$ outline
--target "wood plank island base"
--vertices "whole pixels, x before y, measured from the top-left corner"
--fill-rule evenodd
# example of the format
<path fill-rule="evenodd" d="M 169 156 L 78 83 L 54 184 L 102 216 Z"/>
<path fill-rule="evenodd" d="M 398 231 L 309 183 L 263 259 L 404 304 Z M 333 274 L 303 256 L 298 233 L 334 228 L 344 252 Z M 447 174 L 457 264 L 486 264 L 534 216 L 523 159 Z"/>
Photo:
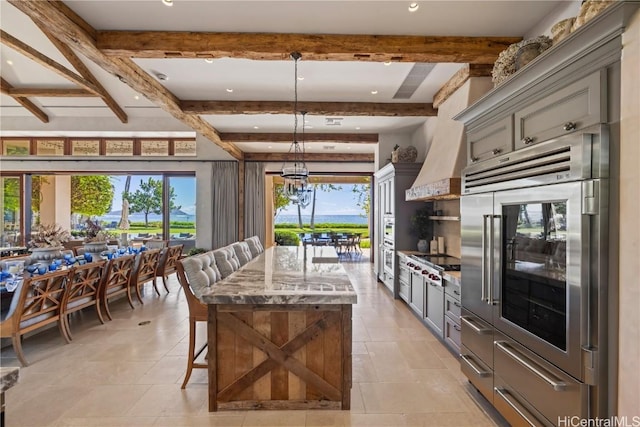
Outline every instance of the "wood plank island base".
<path fill-rule="evenodd" d="M 335 263 L 314 263 L 308 249 L 301 247 L 271 247 L 228 277 L 201 293 L 200 299 L 209 306 L 208 336 L 209 398 L 209 411 L 251 409 L 350 409 L 350 392 L 352 384 L 352 304 L 356 303 L 357 296 L 343 267 Z"/>

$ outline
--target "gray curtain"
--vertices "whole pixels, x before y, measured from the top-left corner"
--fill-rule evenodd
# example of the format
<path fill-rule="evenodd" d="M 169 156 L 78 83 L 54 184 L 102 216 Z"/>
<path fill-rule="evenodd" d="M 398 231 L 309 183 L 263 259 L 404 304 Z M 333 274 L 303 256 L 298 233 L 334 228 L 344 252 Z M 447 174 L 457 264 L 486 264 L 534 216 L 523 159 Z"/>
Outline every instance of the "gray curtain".
<path fill-rule="evenodd" d="M 214 161 L 212 164 L 213 171 L 212 176 L 212 195 L 213 229 L 212 243 L 213 249 L 219 248 L 238 241 L 238 166 L 237 162 L 223 161 Z"/>
<path fill-rule="evenodd" d="M 263 163 L 253 162 L 247 162 L 245 165 L 245 200 L 244 225 L 245 237 L 258 236 L 263 245 L 265 241 L 265 168 Z"/>

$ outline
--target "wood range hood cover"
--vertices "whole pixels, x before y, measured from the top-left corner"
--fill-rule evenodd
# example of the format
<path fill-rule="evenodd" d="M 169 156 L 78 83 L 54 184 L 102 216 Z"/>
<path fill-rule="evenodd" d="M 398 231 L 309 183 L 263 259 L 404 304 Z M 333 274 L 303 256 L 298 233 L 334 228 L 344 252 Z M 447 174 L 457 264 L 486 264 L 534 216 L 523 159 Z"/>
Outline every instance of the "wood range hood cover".
<path fill-rule="evenodd" d="M 463 85 L 444 102 L 438 108 L 437 120 L 433 138 L 428 150 L 425 161 L 415 181 L 410 189 L 406 190 L 405 201 L 416 201 L 442 200 L 459 198 L 461 193 L 460 177 L 462 168 L 466 165 L 467 153 L 466 141 L 463 123 L 453 120 L 454 116 L 469 106 L 493 87 L 490 77 L 470 77 Z"/>

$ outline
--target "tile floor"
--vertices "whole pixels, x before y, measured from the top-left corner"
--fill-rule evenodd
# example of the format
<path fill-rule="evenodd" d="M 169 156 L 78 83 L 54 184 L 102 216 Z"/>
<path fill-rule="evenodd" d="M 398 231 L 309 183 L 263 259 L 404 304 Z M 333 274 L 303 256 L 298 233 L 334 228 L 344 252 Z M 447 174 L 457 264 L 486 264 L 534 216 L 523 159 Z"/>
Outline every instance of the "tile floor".
<path fill-rule="evenodd" d="M 186 389 L 180 389 L 185 370 L 188 339 L 188 307 L 174 275 L 170 281 L 170 293 L 157 297 L 150 287 L 145 288 L 144 304 L 132 310 L 124 300 L 112 304 L 113 321 L 101 326 L 92 310 L 87 310 L 74 318 L 71 326 L 74 340 L 66 345 L 55 327 L 25 339 L 23 348 L 31 366 L 21 369 L 19 383 L 6 393 L 6 426 L 101 426 L 105 427 L 166 426 L 491 426 L 496 425 L 471 398 L 468 384 L 452 354 L 414 317 L 403 302 L 393 300 L 382 284 L 377 283 L 370 262 L 344 262 L 358 294 L 358 303 L 353 310 L 353 372 L 352 409 L 348 411 L 245 411 L 208 413 L 206 370 L 195 370 Z M 2 366 L 20 366 L 9 346 L 1 351 Z"/>

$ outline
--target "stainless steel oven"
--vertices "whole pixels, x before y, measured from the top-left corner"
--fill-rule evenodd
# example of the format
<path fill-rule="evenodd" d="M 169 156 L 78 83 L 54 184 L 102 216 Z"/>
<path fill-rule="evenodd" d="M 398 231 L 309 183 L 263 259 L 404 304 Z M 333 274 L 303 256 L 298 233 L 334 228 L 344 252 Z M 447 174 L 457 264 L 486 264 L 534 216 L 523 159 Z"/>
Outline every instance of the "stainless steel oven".
<path fill-rule="evenodd" d="M 383 244 L 383 266 L 384 272 L 388 274 L 392 277 L 394 276 L 395 266 L 395 250 L 393 245 L 385 241 Z"/>
<path fill-rule="evenodd" d="M 383 238 L 385 242 L 390 242 L 391 246 L 395 240 L 395 221 L 393 217 L 383 217 L 383 234 L 384 232 Z"/>
<path fill-rule="evenodd" d="M 524 418 L 538 419 L 539 424 L 556 423 L 558 415 L 599 416 L 606 414 L 607 300 L 608 150 L 606 128 L 599 127 L 591 132 L 571 135 L 469 167 L 464 172 L 464 194 L 461 201 L 462 249 L 462 303 L 464 310 L 462 325 L 463 369 L 473 382 L 478 370 L 479 389 L 499 408 L 511 408 L 516 413 L 528 413 Z M 493 378 L 493 387 L 487 389 L 487 378 Z"/>

